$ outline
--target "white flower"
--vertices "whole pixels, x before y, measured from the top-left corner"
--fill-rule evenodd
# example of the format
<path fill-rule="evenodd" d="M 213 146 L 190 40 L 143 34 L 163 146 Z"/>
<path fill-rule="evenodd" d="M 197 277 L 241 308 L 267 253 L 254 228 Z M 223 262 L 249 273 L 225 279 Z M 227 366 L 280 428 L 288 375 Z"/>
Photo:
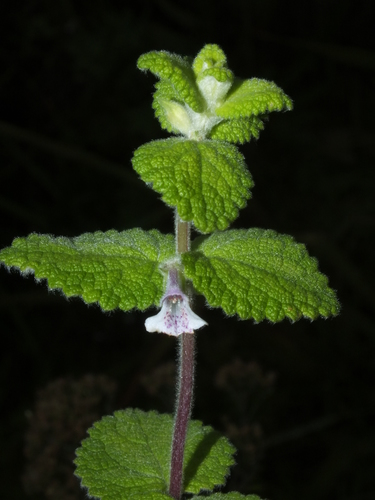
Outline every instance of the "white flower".
<path fill-rule="evenodd" d="M 184 333 L 191 333 L 207 324 L 204 320 L 203 320 L 191 310 L 188 297 L 181 291 L 178 282 L 178 275 L 176 269 L 171 269 L 168 275 L 167 290 L 161 301 L 161 310 L 157 315 L 147 318 L 145 322 L 145 327 L 148 332 L 154 332 L 165 333 L 169 335 L 178 336 Z"/>

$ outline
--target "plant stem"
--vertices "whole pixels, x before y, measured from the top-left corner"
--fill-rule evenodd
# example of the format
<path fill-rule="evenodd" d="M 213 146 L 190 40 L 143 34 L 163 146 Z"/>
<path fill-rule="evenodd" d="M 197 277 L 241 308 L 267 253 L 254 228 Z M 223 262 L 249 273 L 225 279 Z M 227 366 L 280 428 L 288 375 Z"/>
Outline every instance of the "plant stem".
<path fill-rule="evenodd" d="M 175 218 L 175 228 L 176 248 L 176 252 L 178 255 L 182 253 L 186 252 L 190 250 L 190 222 L 186 222 L 181 220 L 176 209 Z"/>
<path fill-rule="evenodd" d="M 180 500 L 181 496 L 183 480 L 183 462 L 185 442 L 188 424 L 191 412 L 194 376 L 194 352 L 195 334 L 183 333 L 180 338 L 180 346 L 179 388 L 177 406 L 175 417 L 172 447 L 169 494 L 176 500 Z"/>
<path fill-rule="evenodd" d="M 169 495 L 176 500 L 180 500 L 182 491 L 183 481 L 183 464 L 184 450 L 188 424 L 191 412 L 194 378 L 194 365 L 195 335 L 190 333 L 184 333 L 180 336 L 179 343 L 179 373 L 177 403 L 174 426 L 172 446 Z M 176 250 L 178 254 L 188 251 L 190 248 L 190 224 L 181 220 L 176 210 Z"/>

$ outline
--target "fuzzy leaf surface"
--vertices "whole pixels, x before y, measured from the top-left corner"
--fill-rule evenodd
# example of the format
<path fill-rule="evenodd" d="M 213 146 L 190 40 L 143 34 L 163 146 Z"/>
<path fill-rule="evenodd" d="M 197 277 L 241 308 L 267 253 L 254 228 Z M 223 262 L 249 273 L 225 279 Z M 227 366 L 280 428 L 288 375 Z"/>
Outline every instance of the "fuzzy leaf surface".
<path fill-rule="evenodd" d="M 182 103 L 185 103 L 196 112 L 201 112 L 203 109 L 203 101 L 196 84 L 194 72 L 188 59 L 175 54 L 164 51 L 152 51 L 140 56 L 137 63 L 138 68 L 144 70 L 149 70 L 160 79 L 169 83 L 169 92 L 173 92 L 173 98 Z"/>
<path fill-rule="evenodd" d="M 107 416 L 98 422 L 88 431 L 90 436 L 82 442 L 81 446 L 76 452 L 76 475 L 82 479 L 82 484 L 88 488 L 89 495 L 106 500 L 120 500 L 146 498 L 147 494 L 167 495 L 169 485 L 171 442 L 173 427 L 173 416 L 154 412 L 145 413 L 137 409 L 129 409 L 115 412 L 113 416 Z M 203 427 L 200 421 L 190 421 L 187 436 L 184 460 L 184 491 L 197 494 L 201 489 L 212 490 L 215 486 L 224 484 L 233 460 L 234 447 L 210 427 Z"/>
<path fill-rule="evenodd" d="M 155 84 L 156 91 L 154 93 L 152 106 L 155 112 L 155 115 L 158 119 L 161 125 L 161 127 L 171 133 L 179 134 L 180 132 L 178 128 L 174 125 L 174 121 L 168 114 L 172 112 L 173 108 L 178 108 L 184 110 L 182 101 L 176 89 L 169 80 L 161 80 Z M 184 116 L 181 120 L 187 119 Z"/>
<path fill-rule="evenodd" d="M 208 44 L 203 47 L 194 60 L 164 51 L 146 53 L 138 59 L 138 68 L 152 71 L 160 80 L 156 85 L 153 101 L 153 107 L 162 127 L 170 132 L 195 140 L 211 139 L 243 144 L 253 138 L 258 138 L 260 132 L 264 127 L 263 121 L 269 112 L 292 109 L 292 101 L 275 83 L 257 78 L 243 80 L 235 77 L 227 65 L 226 55 L 217 44 Z"/>
<path fill-rule="evenodd" d="M 163 277 L 159 270 L 159 264 L 174 256 L 175 250 L 173 235 L 164 235 L 155 230 L 147 232 L 139 229 L 132 229 L 121 232 L 114 231 L 87 233 L 75 238 L 55 237 L 48 235 L 31 234 L 26 238 L 16 238 L 11 246 L 0 251 L 0 259 L 6 266 L 18 268 L 24 274 L 34 273 L 36 279 L 47 279 L 49 289 L 61 289 L 67 297 L 80 296 L 87 303 L 97 302 L 103 310 L 107 311 L 119 308 L 126 311 L 136 307 L 143 310 L 153 305 L 158 305 L 164 291 Z"/>
<path fill-rule="evenodd" d="M 250 197 L 250 189 L 253 183 L 244 161 L 243 157 L 236 147 L 228 143 L 217 141 L 197 141 L 178 138 L 164 139 L 145 144 L 136 150 L 132 162 L 134 168 L 145 182 L 151 183 L 154 190 L 162 194 L 163 201 L 170 206 L 176 206 L 182 220 L 192 221 L 197 229 L 203 233 L 226 229 L 231 222 L 237 218 L 239 209 L 243 208 Z"/>
<path fill-rule="evenodd" d="M 196 290 L 205 296 L 209 305 L 213 307 L 220 307 L 229 315 L 237 314 L 242 319 L 252 318 L 258 322 L 265 319 L 275 322 L 288 318 L 294 321 L 303 316 L 314 320 L 320 315 L 324 317 L 339 314 L 339 305 L 334 291 L 329 288 L 326 276 L 319 272 L 316 259 L 310 257 L 304 245 L 295 242 L 291 236 L 279 234 L 273 231 L 255 228 L 247 230 L 231 230 L 224 233 L 215 233 L 206 238 L 200 237 L 195 243 L 193 251 L 182 255 L 186 276 L 191 279 Z"/>
<path fill-rule="evenodd" d="M 206 44 L 200 51 L 195 58 L 192 64 L 192 67 L 195 74 L 198 77 L 208 70 L 209 71 L 214 68 L 222 69 L 227 67 L 227 61 L 226 56 L 223 50 L 216 44 Z"/>
<path fill-rule="evenodd" d="M 256 78 L 247 80 L 243 80 L 237 79 L 231 88 L 224 103 L 220 106 L 216 108 L 216 114 L 221 117 L 227 119 L 236 119 L 245 117 L 256 116 L 274 111 L 292 110 L 292 100 L 273 82 Z"/>
<path fill-rule="evenodd" d="M 258 139 L 259 137 L 260 131 L 264 129 L 264 124 L 261 118 L 254 116 L 250 116 L 252 117 L 227 120 L 222 121 L 213 127 L 209 135 L 210 139 L 226 141 L 236 144 L 236 143 L 243 144 L 253 138 Z"/>

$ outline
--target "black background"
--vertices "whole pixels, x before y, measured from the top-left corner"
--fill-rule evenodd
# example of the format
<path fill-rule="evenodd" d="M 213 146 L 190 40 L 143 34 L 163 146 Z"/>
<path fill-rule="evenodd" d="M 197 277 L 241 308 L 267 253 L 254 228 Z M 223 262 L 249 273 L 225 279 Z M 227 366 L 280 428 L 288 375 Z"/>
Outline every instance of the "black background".
<path fill-rule="evenodd" d="M 227 487 L 277 500 L 317 499 L 372 500 L 375 495 L 375 364 L 375 306 L 373 253 L 375 204 L 374 189 L 375 134 L 373 122 L 375 97 L 374 7 L 372 1 L 326 0 L 308 2 L 232 0 L 220 6 L 218 0 L 192 1 L 181 4 L 168 0 L 128 2 L 113 1 L 31 0 L 2 3 L 0 59 L 0 247 L 8 246 L 14 237 L 36 232 L 72 236 L 91 231 L 137 227 L 173 231 L 172 210 L 138 179 L 129 162 L 134 150 L 144 143 L 164 136 L 150 106 L 155 77 L 137 71 L 136 59 L 148 50 L 164 50 L 194 56 L 205 43 L 218 43 L 227 54 L 229 66 L 237 76 L 273 79 L 295 102 L 293 112 L 273 114 L 259 140 L 241 147 L 255 182 L 252 199 L 232 227 L 263 227 L 294 235 L 316 257 L 343 305 L 341 315 L 335 319 L 259 325 L 225 317 L 220 310 L 204 310 L 204 303 L 198 303 L 199 312 L 211 325 L 198 333 L 197 380 L 194 416 L 226 433 L 228 417 L 236 425 L 261 425 L 262 437 L 249 468 L 239 465 Z M 144 331 L 145 312 L 103 314 L 99 308 L 46 291 L 46 286 L 2 269 L 0 273 L 1 366 L 0 371 L 1 427 L 1 492 L 3 499 L 45 498 L 43 491 L 27 497 L 21 479 L 25 469 L 24 438 L 38 389 L 61 377 L 79 378 L 87 374 L 106 374 L 119 384 L 114 408 L 135 407 L 173 411 L 173 397 L 148 397 L 141 378 L 175 357 L 176 340 Z M 273 388 L 255 396 L 242 417 L 232 411 L 236 393 L 223 394 L 215 384 L 217 372 L 235 359 L 258 363 L 262 373 L 275 373 Z"/>

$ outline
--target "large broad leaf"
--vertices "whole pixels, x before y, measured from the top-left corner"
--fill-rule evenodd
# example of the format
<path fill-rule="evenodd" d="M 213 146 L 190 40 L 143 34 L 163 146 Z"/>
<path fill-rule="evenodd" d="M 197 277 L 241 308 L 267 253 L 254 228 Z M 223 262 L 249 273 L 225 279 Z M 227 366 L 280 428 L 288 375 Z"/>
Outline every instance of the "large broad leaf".
<path fill-rule="evenodd" d="M 108 311 L 118 307 L 123 310 L 129 310 L 136 307 L 142 310 L 154 305 L 158 305 L 164 291 L 163 277 L 159 270 L 159 264 L 173 256 L 175 251 L 173 235 L 164 235 L 155 230 L 147 232 L 138 229 L 120 232 L 114 231 L 88 233 L 72 239 L 47 235 L 32 234 L 26 238 L 16 238 L 11 246 L 0 251 L 0 259 L 6 266 L 18 268 L 24 274 L 34 273 L 36 279 L 47 279 L 49 289 L 61 289 L 67 297 L 80 296 L 88 303 L 98 302 L 103 309 Z"/>
<path fill-rule="evenodd" d="M 274 323 L 286 317 L 296 321 L 302 316 L 314 319 L 320 315 L 324 317 L 337 314 L 339 310 L 339 305 L 334 291 L 328 287 L 327 278 L 318 271 L 317 261 L 309 256 L 304 245 L 296 243 L 291 236 L 277 234 L 273 231 L 254 228 L 247 230 L 231 230 L 224 233 L 215 233 L 209 237 L 199 239 L 195 246 L 195 250 L 182 256 L 186 276 L 192 280 L 196 290 L 205 296 L 209 305 L 213 307 L 221 307 L 229 315 L 237 314 L 243 319 L 252 318 L 257 321 L 268 319 Z"/>
<path fill-rule="evenodd" d="M 89 430 L 90 437 L 82 442 L 82 446 L 77 451 L 76 463 L 77 467 L 76 473 L 82 480 L 82 484 L 88 488 L 89 495 L 106 500 L 121 500 L 146 498 L 146 495 L 166 495 L 169 487 L 171 444 L 173 429 L 173 416 L 154 412 L 146 413 L 136 409 L 127 410 L 115 412 L 113 416 L 104 417 Z M 233 456 L 235 449 L 229 442 L 210 427 L 203 427 L 200 421 L 190 421 L 188 430 L 184 458 L 184 492 L 197 493 L 202 489 L 210 491 L 216 486 L 224 484 L 230 467 L 234 463 Z"/>
<path fill-rule="evenodd" d="M 234 83 L 224 103 L 216 109 L 216 114 L 222 118 L 231 119 L 236 119 L 246 117 L 261 115 L 269 112 L 276 111 L 288 110 L 292 109 L 292 100 L 273 82 L 255 78 L 244 80 L 237 79 Z"/>
<path fill-rule="evenodd" d="M 153 189 L 162 194 L 162 198 L 168 205 L 176 206 L 181 219 L 187 221 L 192 221 L 197 229 L 204 233 L 226 229 L 231 222 L 238 216 L 239 209 L 245 207 L 253 183 L 244 161 L 243 157 L 236 147 L 225 142 L 213 141 L 193 141 L 175 138 L 147 143 L 136 150 L 132 160 L 134 168 L 140 175 L 145 182 L 152 183 Z"/>

